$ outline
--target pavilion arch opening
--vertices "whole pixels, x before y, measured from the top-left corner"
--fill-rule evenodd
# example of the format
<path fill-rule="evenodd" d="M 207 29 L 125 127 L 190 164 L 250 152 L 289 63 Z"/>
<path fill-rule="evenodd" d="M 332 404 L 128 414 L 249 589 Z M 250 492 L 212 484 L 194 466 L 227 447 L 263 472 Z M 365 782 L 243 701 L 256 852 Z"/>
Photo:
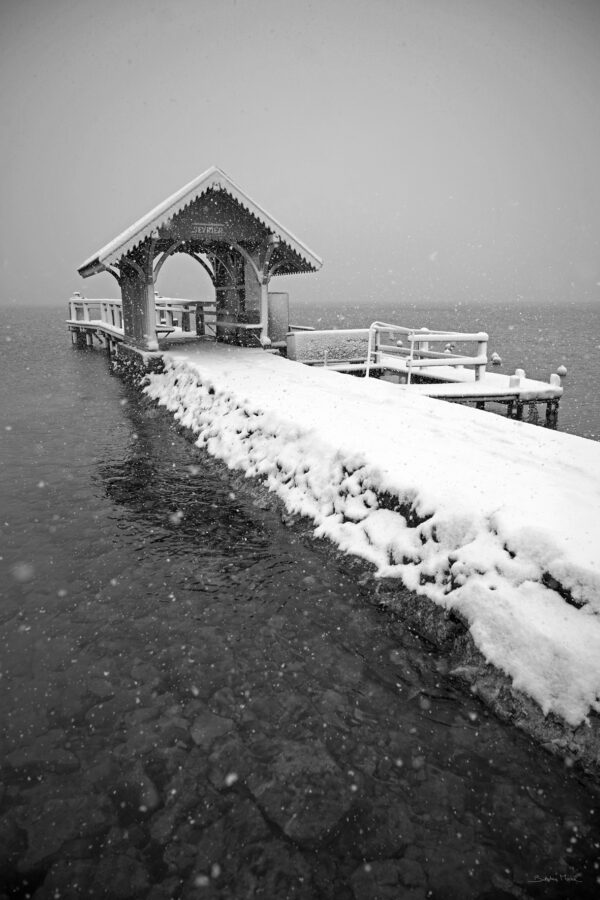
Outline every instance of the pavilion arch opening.
<path fill-rule="evenodd" d="M 214 263 L 206 254 L 178 251 L 168 252 L 154 261 L 154 289 L 156 309 L 156 323 L 159 328 L 180 328 L 187 333 L 192 332 L 213 338 L 217 335 L 216 306 L 216 293 L 214 281 Z"/>
<path fill-rule="evenodd" d="M 215 303 L 216 297 L 215 287 L 208 272 L 198 260 L 189 254 L 177 252 L 167 257 L 155 278 L 155 291 L 163 297 L 179 298 L 188 300 Z M 204 255 L 199 256 L 209 266 L 211 265 Z"/>

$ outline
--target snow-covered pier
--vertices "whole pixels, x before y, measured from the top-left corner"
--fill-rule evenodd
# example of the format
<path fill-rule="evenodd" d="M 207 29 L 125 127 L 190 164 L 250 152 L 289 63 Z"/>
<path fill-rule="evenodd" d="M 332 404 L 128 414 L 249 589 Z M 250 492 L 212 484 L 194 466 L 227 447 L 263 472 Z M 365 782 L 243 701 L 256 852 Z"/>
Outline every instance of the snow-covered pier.
<path fill-rule="evenodd" d="M 274 348 L 289 359 L 313 366 L 322 366 L 339 372 L 380 378 L 430 397 L 474 405 L 477 409 L 484 409 L 487 402 L 506 406 L 507 416 L 522 419 L 527 405 L 531 421 L 538 421 L 537 405 L 545 406 L 545 421 L 548 426 L 556 427 L 560 398 L 563 392 L 560 375 L 552 374 L 548 382 L 527 378 L 521 369 L 510 375 L 487 371 L 487 333 L 472 334 L 408 327 L 377 322 L 364 329 L 318 331 L 308 326 L 284 326 L 288 329 L 278 342 L 268 341 L 268 349 Z M 155 296 L 155 332 L 158 349 L 165 350 L 177 344 L 217 339 L 217 308 L 214 302 Z M 126 342 L 123 325 L 122 301 L 115 299 L 89 300 L 76 293 L 70 298 L 67 324 L 74 342 L 80 346 L 103 346 L 112 354 L 119 343 Z M 228 327 L 228 339 L 240 344 L 262 346 L 259 324 L 237 323 Z M 457 351 L 457 345 L 463 346 L 476 341 L 477 349 L 474 355 L 467 355 L 465 350 Z M 434 343 L 446 342 L 443 353 L 429 348 Z M 386 343 L 401 334 L 406 338 L 408 347 L 400 339 L 395 343 Z"/>
<path fill-rule="evenodd" d="M 536 404 L 546 405 L 546 423 L 555 426 L 562 389 L 558 375 L 552 375 L 548 383 L 527 379 L 524 372 L 506 375 L 487 372 L 487 337 L 486 333 L 463 334 L 378 322 L 363 330 L 329 332 L 291 325 L 288 293 L 269 290 L 273 276 L 314 272 L 323 264 L 319 257 L 239 188 L 222 170 L 213 167 L 176 192 L 87 259 L 78 269 L 83 278 L 100 272 L 111 274 L 120 286 L 121 300 L 87 300 L 77 293 L 71 298 L 68 326 L 78 344 L 100 342 L 112 352 L 119 343 L 147 354 L 183 341 L 214 339 L 242 345 L 277 349 L 292 359 L 312 365 L 321 364 L 342 371 L 376 375 L 411 387 L 411 391 L 484 408 L 487 402 L 504 403 L 510 416 L 522 419 L 525 404 L 529 405 L 531 417 L 537 420 Z M 175 254 L 184 254 L 197 262 L 211 280 L 215 295 L 207 301 L 161 298 L 155 287 L 164 263 Z"/>
<path fill-rule="evenodd" d="M 560 399 L 563 393 L 560 375 L 552 374 L 548 382 L 527 378 L 524 371 L 518 369 L 512 376 L 488 371 L 488 336 L 486 332 L 467 333 L 436 331 L 426 327 L 414 328 L 375 321 L 368 328 L 347 330 L 305 331 L 288 334 L 285 350 L 287 357 L 312 365 L 322 365 L 340 372 L 373 376 L 410 388 L 414 392 L 459 403 L 472 404 L 484 410 L 486 403 L 504 404 L 509 417 L 522 418 L 526 404 L 532 420 L 538 421 L 537 404 L 545 406 L 545 421 L 548 426 L 556 426 Z"/>
<path fill-rule="evenodd" d="M 459 405 L 439 402 L 439 398 L 482 404 L 492 400 L 515 405 L 520 419 L 524 404 L 547 403 L 550 420 L 563 391 L 557 376 L 548 383 L 488 373 L 486 333 L 436 332 L 383 323 L 351 332 L 321 332 L 290 326 L 287 295 L 268 291 L 269 278 L 278 272 L 311 271 L 321 264 L 317 257 L 245 195 L 220 170 L 209 170 L 85 262 L 79 272 L 112 271 L 121 286 L 122 301 L 89 301 L 73 296 L 68 328 L 88 343 L 99 337 L 113 354 L 118 369 L 138 368 L 138 381 L 148 397 L 169 410 L 200 447 L 248 476 L 260 479 L 290 514 L 310 520 L 315 534 L 373 565 L 374 585 L 400 583 L 421 598 L 424 610 L 436 610 L 455 648 L 464 647 L 462 675 L 500 713 L 507 711 L 506 695 L 529 703 L 518 724 L 562 751 L 600 765 L 600 560 L 596 551 L 600 510 L 600 444 Z M 211 275 L 217 300 L 212 306 L 157 297 L 153 274 L 171 252 L 191 253 Z M 389 592 L 389 606 L 402 604 Z M 370 377 L 343 377 L 342 371 Z"/>

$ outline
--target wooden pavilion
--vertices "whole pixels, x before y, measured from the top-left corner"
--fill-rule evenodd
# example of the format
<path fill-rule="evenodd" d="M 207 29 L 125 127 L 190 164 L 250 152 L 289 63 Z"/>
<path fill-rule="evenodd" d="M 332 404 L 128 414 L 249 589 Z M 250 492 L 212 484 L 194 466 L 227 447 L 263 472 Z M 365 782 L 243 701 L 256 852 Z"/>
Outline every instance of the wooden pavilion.
<path fill-rule="evenodd" d="M 155 281 L 162 266 L 172 254 L 181 253 L 191 256 L 206 270 L 215 288 L 217 317 L 217 339 L 236 339 L 246 344 L 245 336 L 254 335 L 257 343 L 269 343 L 269 305 L 279 294 L 268 292 L 271 276 L 316 271 L 323 265 L 321 259 L 250 198 L 220 168 L 212 167 L 165 200 L 85 261 L 77 270 L 84 278 L 100 272 L 110 272 L 119 282 L 122 300 L 124 342 L 140 350 L 158 350 L 155 298 Z"/>

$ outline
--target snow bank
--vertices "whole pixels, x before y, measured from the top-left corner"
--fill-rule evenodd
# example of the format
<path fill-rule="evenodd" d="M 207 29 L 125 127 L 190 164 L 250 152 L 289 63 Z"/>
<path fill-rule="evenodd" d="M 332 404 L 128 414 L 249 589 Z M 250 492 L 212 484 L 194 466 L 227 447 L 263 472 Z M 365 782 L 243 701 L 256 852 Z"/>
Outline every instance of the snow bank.
<path fill-rule="evenodd" d="M 261 476 L 291 512 L 312 518 L 316 535 L 332 539 L 341 549 L 371 561 L 380 577 L 398 577 L 412 590 L 457 613 L 468 623 L 474 642 L 487 660 L 512 678 L 514 686 L 536 700 L 545 714 L 553 712 L 575 727 L 600 706 L 600 555 L 598 551 L 600 444 L 422 396 L 381 381 L 345 376 L 320 368 L 310 368 L 258 350 L 205 344 L 165 355 L 165 372 L 149 375 L 145 393 L 172 411 L 181 424 L 197 433 L 199 446 L 250 476 Z"/>

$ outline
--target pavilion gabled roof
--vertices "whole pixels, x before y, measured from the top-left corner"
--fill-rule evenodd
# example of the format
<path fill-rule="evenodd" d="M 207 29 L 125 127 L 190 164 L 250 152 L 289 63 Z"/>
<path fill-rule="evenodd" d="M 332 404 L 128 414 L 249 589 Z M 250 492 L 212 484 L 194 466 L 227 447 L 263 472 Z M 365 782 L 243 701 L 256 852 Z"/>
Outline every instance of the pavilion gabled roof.
<path fill-rule="evenodd" d="M 168 224 L 172 218 L 208 191 L 213 190 L 223 190 L 252 215 L 256 217 L 271 232 L 292 249 L 304 262 L 301 270 L 315 271 L 322 266 L 322 260 L 244 192 L 218 167 L 213 166 L 166 199 L 82 263 L 78 268 L 79 274 L 84 277 L 100 272 L 107 266 L 114 264 L 151 236 L 159 226 Z"/>

